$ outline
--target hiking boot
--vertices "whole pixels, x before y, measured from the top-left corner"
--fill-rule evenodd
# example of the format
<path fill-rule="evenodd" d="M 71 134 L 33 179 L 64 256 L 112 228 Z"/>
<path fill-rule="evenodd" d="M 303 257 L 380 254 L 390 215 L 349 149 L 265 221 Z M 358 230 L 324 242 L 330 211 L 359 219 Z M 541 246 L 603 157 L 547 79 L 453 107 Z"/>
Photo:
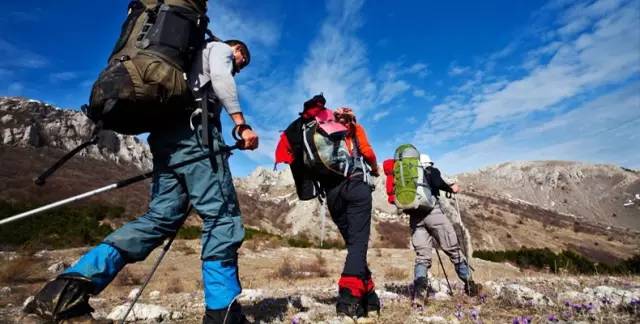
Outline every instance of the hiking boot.
<path fill-rule="evenodd" d="M 465 284 L 464 290 L 466 295 L 471 296 L 469 297 L 474 297 L 478 295 L 483 285 L 477 284 L 472 280 L 468 280 Z"/>
<path fill-rule="evenodd" d="M 375 290 L 371 290 L 373 291 L 368 292 L 363 298 L 361 302 L 364 309 L 364 315 L 365 317 L 369 315 L 368 313 L 371 312 L 376 312 L 378 316 L 380 315 L 380 311 L 381 307 L 380 300 Z"/>
<path fill-rule="evenodd" d="M 414 280 L 413 286 L 412 299 L 412 303 L 414 307 L 422 307 L 427 304 L 428 296 L 428 282 L 426 277 L 419 277 Z"/>
<path fill-rule="evenodd" d="M 336 305 L 336 311 L 338 315 L 345 315 L 351 318 L 365 317 L 366 311 L 360 299 L 354 296 L 349 289 L 345 288 L 339 288 L 339 294 L 338 299 Z"/>
<path fill-rule="evenodd" d="M 235 301 L 229 306 L 231 307 L 215 310 L 206 309 L 203 319 L 203 324 L 245 324 L 250 323 L 246 318 L 242 312 L 241 305 Z"/>
<path fill-rule="evenodd" d="M 93 290 L 93 285 L 89 279 L 77 276 L 66 276 L 62 275 L 54 280 L 47 283 L 24 308 L 24 312 L 28 314 L 34 314 L 48 322 L 57 322 L 74 318 L 81 318 L 91 314 L 94 310 L 88 303 L 90 295 Z"/>

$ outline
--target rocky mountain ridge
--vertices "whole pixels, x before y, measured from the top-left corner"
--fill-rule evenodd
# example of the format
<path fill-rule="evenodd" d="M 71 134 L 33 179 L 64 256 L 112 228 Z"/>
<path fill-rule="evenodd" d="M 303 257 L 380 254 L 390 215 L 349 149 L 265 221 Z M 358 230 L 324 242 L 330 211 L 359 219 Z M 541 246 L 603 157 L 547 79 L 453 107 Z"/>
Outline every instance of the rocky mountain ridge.
<path fill-rule="evenodd" d="M 93 130 L 93 124 L 82 112 L 78 111 L 57 108 L 43 102 L 16 97 L 0 97 L 0 141 L 3 145 L 36 148 L 46 147 L 69 151 L 90 138 Z M 141 170 L 148 170 L 152 168 L 150 151 L 147 145 L 143 143 L 135 136 L 126 136 L 106 131 L 100 133 L 100 140 L 97 145 L 93 145 L 81 151 L 78 155 L 99 160 L 104 160 L 126 165 L 132 165 Z"/>

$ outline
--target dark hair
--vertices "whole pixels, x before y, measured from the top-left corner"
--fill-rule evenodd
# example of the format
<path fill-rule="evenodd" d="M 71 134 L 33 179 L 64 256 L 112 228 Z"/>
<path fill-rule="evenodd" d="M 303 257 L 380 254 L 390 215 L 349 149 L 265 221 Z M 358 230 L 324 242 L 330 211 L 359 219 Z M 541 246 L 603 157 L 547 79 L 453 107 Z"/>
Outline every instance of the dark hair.
<path fill-rule="evenodd" d="M 303 107 L 304 107 L 303 111 L 305 111 L 310 108 L 317 106 L 324 107 L 326 103 L 326 99 L 321 92 L 320 94 L 316 95 L 310 99 L 305 102 L 304 101 Z"/>
<path fill-rule="evenodd" d="M 240 50 L 243 55 L 245 58 L 245 62 L 243 66 L 242 66 L 238 68 L 243 68 L 247 66 L 250 62 L 250 54 L 249 50 L 247 46 L 244 42 L 234 39 L 230 39 L 232 40 L 226 40 L 223 42 L 232 47 L 238 45 L 240 46 Z"/>

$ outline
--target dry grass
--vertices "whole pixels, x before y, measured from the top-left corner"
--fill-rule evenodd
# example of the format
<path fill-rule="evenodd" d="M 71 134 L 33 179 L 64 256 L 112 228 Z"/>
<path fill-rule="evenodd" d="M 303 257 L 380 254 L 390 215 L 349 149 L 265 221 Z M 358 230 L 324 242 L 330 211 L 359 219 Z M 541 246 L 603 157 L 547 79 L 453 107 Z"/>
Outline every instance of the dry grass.
<path fill-rule="evenodd" d="M 290 280 L 303 278 L 324 277 L 328 277 L 327 262 L 325 258 L 320 253 L 316 253 L 314 261 L 309 261 L 307 262 L 303 261 L 295 263 L 292 262 L 290 257 L 285 257 L 273 276 L 273 277 L 281 279 Z"/>
<path fill-rule="evenodd" d="M 405 269 L 400 268 L 396 267 L 390 267 L 386 269 L 385 268 L 384 276 L 386 280 L 400 281 L 401 280 L 407 280 L 409 276 L 408 271 Z"/>
<path fill-rule="evenodd" d="M 166 293 L 180 293 L 185 291 L 184 287 L 181 282 L 180 280 L 171 280 L 166 287 Z"/>
<path fill-rule="evenodd" d="M 192 255 L 197 253 L 197 251 L 188 244 L 190 243 L 183 241 L 176 241 L 175 243 L 174 241 L 172 248 L 176 251 L 183 253 L 185 255 Z"/>
<path fill-rule="evenodd" d="M 129 286 L 140 285 L 143 281 L 143 275 L 140 274 L 131 270 L 127 267 L 124 267 L 119 273 L 115 279 L 113 283 L 117 286 Z"/>
<path fill-rule="evenodd" d="M 46 280 L 45 276 L 40 269 L 42 269 L 42 262 L 36 258 L 31 256 L 20 256 L 13 260 L 0 263 L 0 283 L 5 284 L 10 284 L 29 283 Z"/>
<path fill-rule="evenodd" d="M 409 243 L 410 231 L 408 226 L 397 222 L 382 221 L 375 225 L 381 239 L 374 243 L 374 247 L 379 248 L 407 248 Z"/>

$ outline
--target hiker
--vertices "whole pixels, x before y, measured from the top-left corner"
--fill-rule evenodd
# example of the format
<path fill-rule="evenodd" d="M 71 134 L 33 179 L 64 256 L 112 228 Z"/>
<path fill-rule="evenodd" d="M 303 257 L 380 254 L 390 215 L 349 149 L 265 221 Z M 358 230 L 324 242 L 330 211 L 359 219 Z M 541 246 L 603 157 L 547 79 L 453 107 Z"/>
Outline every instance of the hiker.
<path fill-rule="evenodd" d="M 369 312 L 380 312 L 380 305 L 372 275 L 367 263 L 367 253 L 370 234 L 372 203 L 372 195 L 371 174 L 377 175 L 377 164 L 375 154 L 368 141 L 363 127 L 357 123 L 352 110 L 347 108 L 337 109 L 335 116 L 325 107 L 326 101 L 323 95 L 318 95 L 305 102 L 300 117 L 290 124 L 282 134 L 276 152 L 276 163 L 283 162 L 290 164 L 297 192 L 301 200 L 306 200 L 326 196 L 326 203 L 331 216 L 346 244 L 347 255 L 341 277 L 338 282 L 339 294 L 336 305 L 336 313 L 354 318 L 367 317 Z"/>
<path fill-rule="evenodd" d="M 427 273 L 432 264 L 432 249 L 439 247 L 450 259 L 458 276 L 465 284 L 465 293 L 470 296 L 478 295 L 478 287 L 472 279 L 468 263 L 463 254 L 455 231 L 451 221 L 445 216 L 440 200 L 440 191 L 451 193 L 460 193 L 460 187 L 454 183 L 450 184 L 445 181 L 431 159 L 427 154 L 420 154 L 419 162 L 424 173 L 424 177 L 433 195 L 436 199 L 435 207 L 429 211 L 422 209 L 407 209 L 403 211 L 410 216 L 411 241 L 416 253 L 414 272 L 414 293 L 419 296 L 426 294 L 428 285 L 427 278 Z"/>
<path fill-rule="evenodd" d="M 258 146 L 258 136 L 246 123 L 238 101 L 236 86 L 233 76 L 249 64 L 251 56 L 246 45 L 237 39 L 223 42 L 211 42 L 197 52 L 189 78 L 189 84 L 211 104 L 208 122 L 209 145 L 203 145 L 202 122 L 188 110 L 179 110 L 172 116 L 151 130 L 148 140 L 152 154 L 155 173 L 152 181 L 151 196 L 148 211 L 140 217 L 126 224 L 106 237 L 104 241 L 85 254 L 73 265 L 39 291 L 26 311 L 54 321 L 73 317 L 88 316 L 93 310 L 88 303 L 89 296 L 96 296 L 113 280 L 126 264 L 143 260 L 168 237 L 174 235 L 183 223 L 190 204 L 202 219 L 202 248 L 201 252 L 203 281 L 206 309 L 202 323 L 242 323 L 246 321 L 236 300 L 241 291 L 238 273 L 237 251 L 242 243 L 245 234 L 236 193 L 228 163 L 228 154 L 213 154 L 225 146 L 220 121 L 221 110 L 223 106 L 235 125 L 232 131 L 234 138 L 241 140 L 242 149 L 255 150 Z M 169 165 L 184 161 L 207 153 L 212 154 L 210 158 L 173 169 L 167 169 Z"/>

